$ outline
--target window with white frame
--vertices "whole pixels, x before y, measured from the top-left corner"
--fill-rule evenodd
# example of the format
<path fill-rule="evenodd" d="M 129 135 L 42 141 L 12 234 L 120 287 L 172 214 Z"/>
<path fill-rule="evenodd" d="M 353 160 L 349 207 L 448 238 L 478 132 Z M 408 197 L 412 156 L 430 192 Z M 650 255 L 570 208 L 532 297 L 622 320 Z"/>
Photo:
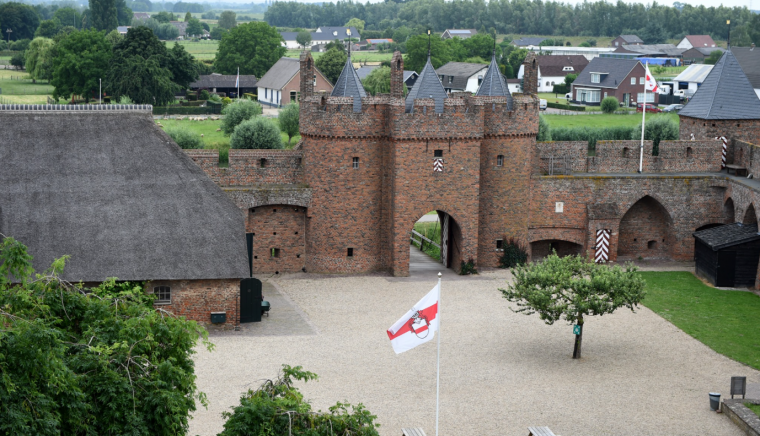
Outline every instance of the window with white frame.
<path fill-rule="evenodd" d="M 631 79 L 631 85 L 635 85 L 636 83 L 636 79 L 637 78 L 633 77 Z"/>
<path fill-rule="evenodd" d="M 589 103 L 596 103 L 600 102 L 601 90 L 581 89 L 577 90 L 577 96 L 579 101 Z"/>
<path fill-rule="evenodd" d="M 651 92 L 647 92 L 649 93 L 646 93 L 646 102 L 649 103 L 654 103 L 655 99 L 655 94 Z M 637 96 L 637 102 L 641 103 L 642 102 L 644 101 L 644 93 L 638 93 Z"/>
<path fill-rule="evenodd" d="M 591 73 L 591 83 L 600 83 L 601 75 L 600 73 Z"/>
<path fill-rule="evenodd" d="M 352 163 L 353 169 L 358 169 L 359 167 L 359 157 L 353 157 Z"/>
<path fill-rule="evenodd" d="M 169 286 L 156 286 L 153 290 L 156 297 L 155 303 L 171 303 L 171 290 Z"/>
<path fill-rule="evenodd" d="M 645 83 L 645 79 L 644 77 L 640 77 L 639 79 L 639 83 L 640 85 L 644 85 Z"/>

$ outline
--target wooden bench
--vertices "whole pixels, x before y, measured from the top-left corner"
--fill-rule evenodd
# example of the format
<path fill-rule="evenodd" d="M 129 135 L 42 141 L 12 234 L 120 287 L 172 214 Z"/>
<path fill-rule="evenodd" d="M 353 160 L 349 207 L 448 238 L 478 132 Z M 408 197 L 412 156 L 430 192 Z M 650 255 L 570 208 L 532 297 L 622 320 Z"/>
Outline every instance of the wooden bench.
<path fill-rule="evenodd" d="M 747 176 L 747 168 L 731 164 L 733 165 L 726 165 L 727 172 L 728 174 L 732 174 L 732 170 L 736 176 Z"/>
<path fill-rule="evenodd" d="M 528 427 L 529 432 L 529 436 L 557 436 L 547 427 Z"/>

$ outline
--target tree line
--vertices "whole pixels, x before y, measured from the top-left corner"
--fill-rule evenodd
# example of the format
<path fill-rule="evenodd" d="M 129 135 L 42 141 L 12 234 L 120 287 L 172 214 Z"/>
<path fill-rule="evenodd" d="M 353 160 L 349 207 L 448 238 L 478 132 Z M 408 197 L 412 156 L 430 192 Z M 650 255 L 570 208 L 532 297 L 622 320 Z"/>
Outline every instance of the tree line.
<path fill-rule="evenodd" d="M 366 30 L 390 31 L 388 36 L 401 26 L 429 28 L 441 31 L 450 28 L 471 28 L 504 34 L 521 34 L 612 37 L 622 34 L 636 34 L 649 43 L 658 43 L 670 38 L 677 38 L 690 34 L 707 34 L 723 40 L 727 35 L 726 20 L 731 19 L 733 32 L 748 33 L 757 44 L 760 37 L 760 16 L 753 14 L 745 7 L 716 7 L 694 6 L 678 3 L 678 7 L 653 4 L 595 1 L 572 5 L 553 1 L 529 0 L 458 0 L 410 0 L 405 2 L 355 3 L 349 0 L 335 3 L 310 4 L 293 2 L 277 2 L 269 6 L 264 19 L 273 26 L 313 28 L 321 26 L 341 26 L 353 17 L 366 21 Z"/>

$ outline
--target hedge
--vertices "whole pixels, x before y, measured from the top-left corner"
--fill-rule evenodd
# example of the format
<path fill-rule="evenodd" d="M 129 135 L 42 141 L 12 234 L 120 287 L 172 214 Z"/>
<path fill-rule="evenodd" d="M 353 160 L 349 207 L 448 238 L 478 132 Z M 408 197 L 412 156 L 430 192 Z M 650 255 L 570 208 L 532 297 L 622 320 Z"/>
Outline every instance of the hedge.
<path fill-rule="evenodd" d="M 596 141 L 601 140 L 629 140 L 633 134 L 637 127 L 619 126 L 613 127 L 554 127 L 550 129 L 552 141 L 588 141 L 588 147 L 589 151 L 595 150 Z"/>
<path fill-rule="evenodd" d="M 585 111 L 585 107 L 581 106 L 573 106 L 564 104 L 549 102 L 547 102 L 547 106 L 551 108 L 566 110 L 577 111 Z"/>
<path fill-rule="evenodd" d="M 167 107 L 153 106 L 153 115 L 196 115 L 217 114 L 221 114 L 221 105 L 209 105 L 205 107 L 181 106 L 171 106 Z"/>

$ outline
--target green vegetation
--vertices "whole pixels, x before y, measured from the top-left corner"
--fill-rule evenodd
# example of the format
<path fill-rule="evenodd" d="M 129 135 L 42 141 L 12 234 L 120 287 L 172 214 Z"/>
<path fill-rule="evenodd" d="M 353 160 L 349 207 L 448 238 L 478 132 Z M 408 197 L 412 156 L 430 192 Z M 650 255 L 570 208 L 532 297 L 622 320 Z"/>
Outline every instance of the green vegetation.
<path fill-rule="evenodd" d="M 760 417 L 760 405 L 756 404 L 748 403 L 744 403 L 744 405 L 757 415 Z"/>
<path fill-rule="evenodd" d="M 229 32 L 222 37 L 214 63 L 215 71 L 221 74 L 236 74 L 239 68 L 240 74 L 253 75 L 261 77 L 285 54 L 286 50 L 281 44 L 282 38 L 275 28 L 263 22 L 252 22 L 233 27 Z"/>
<path fill-rule="evenodd" d="M 436 222 L 417 222 L 414 226 L 414 230 L 439 244 L 441 240 L 441 230 L 439 222 L 435 221 Z M 428 243 L 423 241 L 422 247 L 422 251 L 431 257 L 437 260 L 440 260 L 440 248 L 433 246 Z M 411 242 L 415 247 L 420 248 L 420 244 L 417 242 Z"/>
<path fill-rule="evenodd" d="M 30 75 L 23 72 L 17 71 L 0 69 L 0 88 L 3 92 L 0 95 L 0 104 L 47 104 L 47 97 L 53 94 L 53 88 L 50 84 L 41 82 L 33 83 Z"/>
<path fill-rule="evenodd" d="M 369 62 L 378 63 L 384 61 L 391 61 L 393 54 L 392 52 L 385 53 L 357 51 L 359 52 L 352 52 L 352 63 L 362 63 Z M 300 50 L 288 50 L 284 56 L 292 58 L 299 58 L 300 54 Z M 312 57 L 317 60 L 327 52 L 312 52 Z"/>
<path fill-rule="evenodd" d="M 516 238 L 510 238 L 503 241 L 503 252 L 499 260 L 499 268 L 512 268 L 526 263 L 528 258 L 527 250 L 523 244 Z"/>
<path fill-rule="evenodd" d="M 641 277 L 647 282 L 647 298 L 643 301 L 644 305 L 688 334 L 717 352 L 756 369 L 760 369 L 760 320 L 757 316 L 760 311 L 760 296 L 750 292 L 720 290 L 706 285 L 690 272 L 640 272 Z"/>
<path fill-rule="evenodd" d="M 543 116 L 549 124 L 551 128 L 560 127 L 584 127 L 588 126 L 603 127 L 623 126 L 634 127 L 641 123 L 641 113 L 633 114 L 607 114 L 561 115 L 547 114 Z M 667 113 L 665 114 L 647 114 L 647 122 L 652 119 L 658 117 L 666 117 L 678 123 L 679 119 L 677 113 Z"/>
<path fill-rule="evenodd" d="M 232 135 L 236 127 L 243 122 L 263 113 L 263 109 L 260 103 L 247 99 L 238 99 L 225 107 L 221 113 L 225 115 L 222 121 L 222 129 L 225 135 Z"/>
<path fill-rule="evenodd" d="M 258 116 L 244 121 L 235 127 L 234 131 L 230 137 L 230 147 L 236 149 L 279 149 L 283 148 L 281 137 L 281 133 L 276 122 L 271 119 Z"/>
<path fill-rule="evenodd" d="M 331 48 L 322 56 L 315 60 L 315 66 L 325 77 L 328 81 L 334 84 L 336 83 L 346 63 L 347 58 L 347 54 L 339 49 Z"/>
<path fill-rule="evenodd" d="M 601 102 L 600 107 L 604 114 L 612 114 L 619 109 L 619 101 L 614 96 L 605 97 Z"/>
<path fill-rule="evenodd" d="M 219 41 L 210 40 L 206 41 L 191 41 L 177 41 L 174 43 L 184 46 L 187 52 L 197 59 L 204 60 L 214 60 L 219 45 Z"/>

